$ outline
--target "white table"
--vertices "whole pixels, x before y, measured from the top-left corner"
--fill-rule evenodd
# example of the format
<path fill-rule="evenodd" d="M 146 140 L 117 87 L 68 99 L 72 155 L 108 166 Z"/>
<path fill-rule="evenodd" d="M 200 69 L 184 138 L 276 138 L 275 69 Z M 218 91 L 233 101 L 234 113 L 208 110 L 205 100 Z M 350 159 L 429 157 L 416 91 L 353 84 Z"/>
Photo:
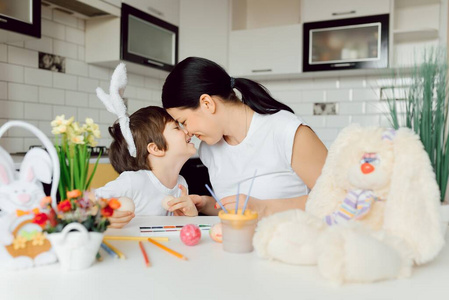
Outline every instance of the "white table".
<path fill-rule="evenodd" d="M 374 299 L 427 299 L 431 300 L 449 299 L 449 248 L 447 244 L 436 260 L 427 265 L 415 268 L 412 277 L 408 279 L 381 282 L 372 284 L 348 284 L 338 287 L 321 277 L 316 266 L 296 266 L 259 259 L 254 252 L 247 254 L 233 254 L 224 252 L 221 245 L 211 240 L 205 233 L 199 245 L 191 247 L 183 245 L 177 235 L 170 236 L 170 241 L 164 244 L 188 257 L 189 261 L 184 261 L 147 242 L 145 246 L 152 265 L 150 268 L 145 267 L 142 255 L 136 241 L 110 241 L 127 256 L 126 260 L 115 259 L 103 253 L 104 260 L 85 270 L 66 272 L 61 270 L 59 264 L 13 272 L 1 271 L 0 276 L 0 299 L 119 299 L 123 300 L 140 299 L 304 299 Z M 145 225 L 145 217 L 139 217 L 122 230 L 108 230 L 108 235 L 140 235 L 138 225 Z M 186 218 L 187 223 L 205 224 L 219 221 L 216 217 Z M 449 232 L 445 238 L 449 240 Z"/>

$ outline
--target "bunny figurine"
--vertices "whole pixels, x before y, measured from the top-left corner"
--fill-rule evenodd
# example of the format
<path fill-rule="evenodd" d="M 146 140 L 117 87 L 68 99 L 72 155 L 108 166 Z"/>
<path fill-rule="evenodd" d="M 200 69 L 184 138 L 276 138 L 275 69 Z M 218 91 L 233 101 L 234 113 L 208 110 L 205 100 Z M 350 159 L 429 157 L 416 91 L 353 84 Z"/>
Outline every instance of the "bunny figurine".
<path fill-rule="evenodd" d="M 31 149 L 25 156 L 19 172 L 15 171 L 13 161 L 9 154 L 0 146 L 0 266 L 9 269 L 20 269 L 56 262 L 56 257 L 51 248 L 51 244 L 45 237 L 40 226 L 32 222 L 35 215 L 41 212 L 40 203 L 42 198 L 46 196 L 43 190 L 42 182 L 47 183 L 51 183 L 52 179 L 53 165 L 51 156 L 44 150 L 39 148 Z M 25 123 L 27 127 L 32 125 Z M 3 126 L 11 125 L 7 123 Z"/>

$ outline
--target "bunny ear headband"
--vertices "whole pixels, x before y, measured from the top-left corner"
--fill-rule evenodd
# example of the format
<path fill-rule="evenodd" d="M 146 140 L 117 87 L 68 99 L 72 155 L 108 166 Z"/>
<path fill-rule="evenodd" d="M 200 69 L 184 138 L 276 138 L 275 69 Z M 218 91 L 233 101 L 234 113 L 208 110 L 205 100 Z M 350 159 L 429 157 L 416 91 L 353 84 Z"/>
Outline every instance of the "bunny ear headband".
<path fill-rule="evenodd" d="M 122 97 L 125 88 L 127 83 L 126 67 L 124 63 L 120 63 L 116 68 L 112 74 L 109 92 L 109 95 L 107 94 L 98 86 L 96 90 L 97 96 L 103 103 L 108 111 L 115 114 L 118 118 L 121 131 L 124 138 L 128 145 L 128 151 L 132 157 L 136 157 L 136 148 L 129 125 L 129 118 L 127 114 L 127 110 Z"/>

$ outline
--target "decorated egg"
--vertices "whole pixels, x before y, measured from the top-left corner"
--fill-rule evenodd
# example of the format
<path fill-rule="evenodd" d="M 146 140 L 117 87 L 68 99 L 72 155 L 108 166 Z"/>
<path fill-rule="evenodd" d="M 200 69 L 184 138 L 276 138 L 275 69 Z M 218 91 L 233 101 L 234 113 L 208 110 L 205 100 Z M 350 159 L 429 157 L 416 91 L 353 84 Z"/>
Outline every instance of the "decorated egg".
<path fill-rule="evenodd" d="M 199 243 L 199 242 L 201 238 L 201 232 L 198 226 L 193 224 L 187 224 L 181 229 L 180 236 L 181 240 L 185 245 L 189 246 L 193 246 Z"/>
<path fill-rule="evenodd" d="M 117 199 L 119 201 L 121 205 L 120 206 L 117 210 L 120 211 L 129 211 L 134 212 L 135 210 L 135 206 L 134 201 L 129 198 L 125 197 L 121 197 Z"/>
<path fill-rule="evenodd" d="M 214 242 L 222 243 L 222 223 L 218 223 L 214 225 L 213 225 L 209 231 L 209 234 L 212 240 L 216 241 Z"/>
<path fill-rule="evenodd" d="M 166 210 L 170 210 L 169 209 L 168 201 L 169 201 L 175 198 L 176 197 L 174 197 L 170 195 L 169 195 L 165 197 L 164 197 L 161 203 L 163 208 Z"/>

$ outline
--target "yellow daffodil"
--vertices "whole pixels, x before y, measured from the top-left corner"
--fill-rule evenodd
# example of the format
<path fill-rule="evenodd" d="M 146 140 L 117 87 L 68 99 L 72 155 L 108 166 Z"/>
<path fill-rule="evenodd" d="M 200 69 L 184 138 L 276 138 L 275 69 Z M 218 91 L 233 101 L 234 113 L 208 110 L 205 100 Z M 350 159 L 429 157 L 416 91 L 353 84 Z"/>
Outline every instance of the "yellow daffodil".
<path fill-rule="evenodd" d="M 82 135 L 75 135 L 71 137 L 70 141 L 75 144 L 84 144 L 84 136 Z"/>

